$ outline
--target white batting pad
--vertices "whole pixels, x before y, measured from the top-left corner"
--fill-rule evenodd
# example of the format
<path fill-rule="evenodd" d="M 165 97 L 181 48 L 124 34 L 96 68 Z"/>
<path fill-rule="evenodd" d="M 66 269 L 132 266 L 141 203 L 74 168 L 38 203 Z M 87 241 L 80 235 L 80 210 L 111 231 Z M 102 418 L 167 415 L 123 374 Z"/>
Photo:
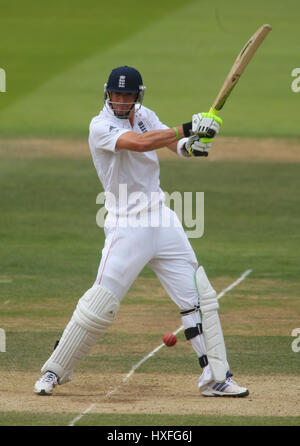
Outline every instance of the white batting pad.
<path fill-rule="evenodd" d="M 219 304 L 218 303 L 216 292 L 211 285 L 206 275 L 204 268 L 201 265 L 196 272 L 196 282 L 199 294 L 199 301 L 202 318 L 202 328 L 207 350 L 206 354 L 215 380 L 218 382 L 222 382 L 226 380 L 226 372 L 230 369 L 227 361 L 226 350 L 221 326 L 218 313 Z"/>
<path fill-rule="evenodd" d="M 70 321 L 64 331 L 58 345 L 48 360 L 43 366 L 41 370 L 44 374 L 48 369 L 58 375 L 60 384 L 69 381 L 74 367 L 83 357 L 87 355 L 93 346 L 107 329 L 113 322 L 120 305 L 118 299 L 114 296 L 106 289 L 99 285 L 94 285 L 80 298 Z"/>

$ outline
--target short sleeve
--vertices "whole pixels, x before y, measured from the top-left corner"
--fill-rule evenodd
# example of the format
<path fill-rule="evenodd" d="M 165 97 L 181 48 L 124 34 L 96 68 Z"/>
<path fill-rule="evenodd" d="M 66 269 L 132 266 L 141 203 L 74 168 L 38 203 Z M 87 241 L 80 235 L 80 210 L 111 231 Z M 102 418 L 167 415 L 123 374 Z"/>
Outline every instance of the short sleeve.
<path fill-rule="evenodd" d="M 119 137 L 123 134 L 129 131 L 129 129 L 119 128 L 112 123 L 106 122 L 94 122 L 92 121 L 90 125 L 89 132 L 89 143 L 91 150 L 101 149 L 113 152 L 117 151 L 116 150 L 116 144 Z"/>
<path fill-rule="evenodd" d="M 165 130 L 169 129 L 169 127 L 161 122 L 159 118 L 154 111 L 151 110 L 145 107 L 144 108 L 144 109 L 147 115 L 147 119 L 150 125 L 152 131 L 153 130 Z"/>

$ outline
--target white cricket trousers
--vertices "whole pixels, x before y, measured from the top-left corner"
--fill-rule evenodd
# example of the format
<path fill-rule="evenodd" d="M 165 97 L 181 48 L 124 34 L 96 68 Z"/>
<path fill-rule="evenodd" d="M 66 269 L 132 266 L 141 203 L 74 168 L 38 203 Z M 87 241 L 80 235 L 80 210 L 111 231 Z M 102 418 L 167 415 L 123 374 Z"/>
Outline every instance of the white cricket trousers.
<path fill-rule="evenodd" d="M 175 212 L 164 205 L 160 207 L 160 224 L 155 227 L 150 225 L 146 227 L 132 227 L 128 224 L 125 228 L 124 220 L 118 219 L 113 227 L 104 227 L 106 238 L 95 284 L 101 285 L 106 288 L 121 301 L 124 297 L 134 281 L 147 264 L 155 273 L 168 294 L 181 310 L 190 309 L 197 305 L 199 300 L 194 278 L 195 272 L 199 266 L 193 249 Z M 163 228 L 162 221 L 171 223 Z"/>
<path fill-rule="evenodd" d="M 115 223 L 112 227 L 105 226 L 106 238 L 96 280 L 94 285 L 100 285 L 121 302 L 132 284 L 146 264 L 154 271 L 168 294 L 180 310 L 191 310 L 199 304 L 199 299 L 194 277 L 198 264 L 195 254 L 176 214 L 166 206 L 162 205 L 159 214 L 162 221 L 171 223 L 166 226 L 161 225 L 142 227 L 125 226 L 120 218 Z M 72 379 L 73 368 L 98 340 L 99 336 L 93 335 L 79 324 L 73 316 L 62 336 L 60 343 L 42 368 L 43 373 L 48 370 L 54 371 L 60 378 L 60 383 L 66 382 Z M 207 353 L 202 333 L 191 340 L 193 347 L 199 358 Z M 185 328 L 197 325 L 200 321 L 200 311 L 181 317 Z M 204 370 L 198 381 L 199 388 L 213 379 L 209 364 Z"/>

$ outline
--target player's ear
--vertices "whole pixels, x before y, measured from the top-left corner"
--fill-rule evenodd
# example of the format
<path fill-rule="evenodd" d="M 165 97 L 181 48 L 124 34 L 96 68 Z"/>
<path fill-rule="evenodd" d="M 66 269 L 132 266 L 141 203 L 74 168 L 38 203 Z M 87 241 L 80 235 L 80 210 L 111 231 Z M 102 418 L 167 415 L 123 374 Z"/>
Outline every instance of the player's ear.
<path fill-rule="evenodd" d="M 107 83 L 105 83 L 104 86 L 104 102 L 109 98 L 109 94 L 107 90 Z"/>

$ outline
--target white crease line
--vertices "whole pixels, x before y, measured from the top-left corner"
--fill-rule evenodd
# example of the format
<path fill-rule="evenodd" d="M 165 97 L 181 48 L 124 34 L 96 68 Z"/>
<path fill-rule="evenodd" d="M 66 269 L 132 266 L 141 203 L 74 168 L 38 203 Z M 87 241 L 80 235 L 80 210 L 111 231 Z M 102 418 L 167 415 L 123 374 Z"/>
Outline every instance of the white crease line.
<path fill-rule="evenodd" d="M 126 383 L 129 379 L 134 373 L 136 369 L 148 359 L 152 356 L 163 347 L 166 345 L 163 343 L 157 347 L 151 352 L 141 360 L 133 366 L 130 372 L 124 377 L 119 385 L 111 391 L 110 391 L 100 399 L 100 401 L 106 399 L 113 394 L 118 391 L 122 384 Z M 251 269 L 248 269 L 234 282 L 218 294 L 217 297 L 219 299 L 225 295 L 225 294 L 236 286 L 248 276 L 252 271 Z M 80 420 L 83 416 L 90 412 L 99 402 L 93 403 L 86 409 L 82 412 L 69 423 L 68 426 L 74 426 L 76 422 Z M 183 331 L 184 326 L 182 324 L 177 330 L 172 333 L 177 335 L 182 329 Z"/>
<path fill-rule="evenodd" d="M 251 269 L 248 269 L 234 282 L 226 288 L 219 293 L 217 297 L 219 299 L 222 297 L 229 291 L 236 286 L 248 276 L 252 271 Z"/>

